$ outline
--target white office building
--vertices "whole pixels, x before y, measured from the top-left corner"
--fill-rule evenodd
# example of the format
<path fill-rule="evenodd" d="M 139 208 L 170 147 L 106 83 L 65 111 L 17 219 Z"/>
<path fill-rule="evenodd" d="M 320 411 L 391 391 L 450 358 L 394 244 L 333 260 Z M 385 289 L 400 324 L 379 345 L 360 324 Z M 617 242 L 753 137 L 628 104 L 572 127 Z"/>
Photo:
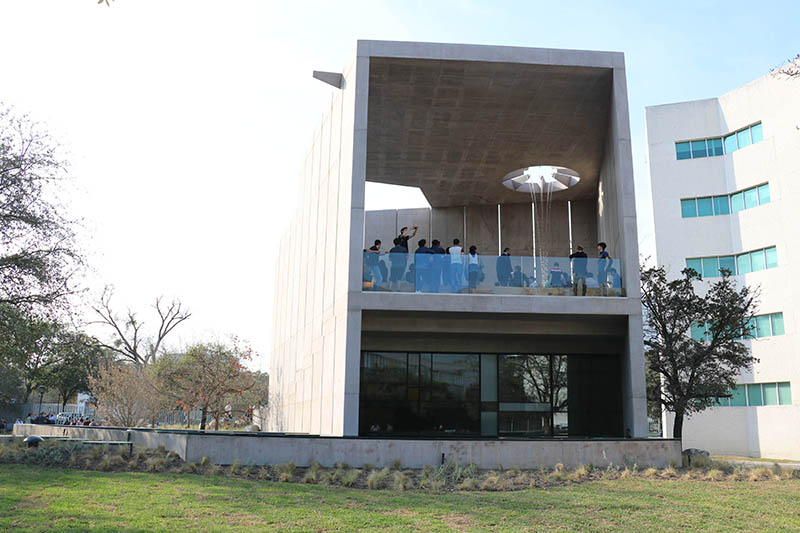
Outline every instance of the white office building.
<path fill-rule="evenodd" d="M 703 448 L 714 454 L 800 459 L 800 313 L 800 256 L 798 252 L 800 184 L 800 79 L 770 74 L 717 98 L 648 107 L 646 111 L 648 152 L 658 263 L 666 267 L 671 278 L 677 277 L 686 266 L 702 273 L 706 284 L 714 281 L 722 267 L 733 271 L 740 283 L 761 286 L 760 306 L 755 322 L 755 338 L 747 341 L 759 362 L 741 374 L 736 388 L 717 405 L 684 421 L 683 447 Z M 668 414 L 664 421 L 665 437 L 672 435 L 672 417 Z M 703 331 L 691 331 L 692 335 L 703 336 Z"/>

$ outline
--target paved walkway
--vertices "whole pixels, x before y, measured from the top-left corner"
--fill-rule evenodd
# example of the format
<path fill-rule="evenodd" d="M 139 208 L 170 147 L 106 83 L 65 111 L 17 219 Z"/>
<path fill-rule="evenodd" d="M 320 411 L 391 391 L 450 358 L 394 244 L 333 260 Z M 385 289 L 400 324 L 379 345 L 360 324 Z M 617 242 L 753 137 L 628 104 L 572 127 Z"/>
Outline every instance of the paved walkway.
<path fill-rule="evenodd" d="M 750 467 L 771 467 L 776 463 L 782 468 L 796 470 L 800 470 L 800 462 L 782 460 L 760 459 L 756 459 L 741 457 L 711 456 L 712 460 L 724 461 L 734 464 L 739 464 Z"/>

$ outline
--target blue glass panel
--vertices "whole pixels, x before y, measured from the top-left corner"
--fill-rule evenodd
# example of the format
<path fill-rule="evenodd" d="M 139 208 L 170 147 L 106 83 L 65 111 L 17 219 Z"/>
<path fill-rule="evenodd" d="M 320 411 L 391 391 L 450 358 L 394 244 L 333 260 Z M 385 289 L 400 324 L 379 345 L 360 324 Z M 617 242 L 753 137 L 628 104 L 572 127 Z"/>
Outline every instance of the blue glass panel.
<path fill-rule="evenodd" d="M 691 146 L 692 158 L 699 158 L 706 157 L 707 153 L 706 146 L 706 140 L 701 140 L 699 141 L 691 141 Z"/>
<path fill-rule="evenodd" d="M 734 256 L 720 256 L 719 259 L 719 270 L 725 269 L 729 270 L 732 275 L 736 273 L 736 264 Z"/>
<path fill-rule="evenodd" d="M 730 406 L 747 406 L 746 391 L 745 386 L 741 385 L 737 387 L 732 387 L 730 391 L 731 395 L 730 400 Z"/>
<path fill-rule="evenodd" d="M 724 137 L 724 149 L 726 154 L 732 153 L 738 149 L 736 134 L 732 134 Z"/>
<path fill-rule="evenodd" d="M 686 268 L 695 270 L 697 274 L 702 274 L 702 263 L 701 259 L 697 258 L 691 259 L 686 259 Z"/>
<path fill-rule="evenodd" d="M 685 199 L 681 201 L 681 209 L 682 217 L 685 218 L 696 217 L 697 213 L 696 200 L 694 199 Z"/>
<path fill-rule="evenodd" d="M 763 133 L 762 124 L 760 123 L 755 125 L 750 128 L 752 140 L 753 144 L 759 142 L 763 140 Z"/>
<path fill-rule="evenodd" d="M 676 143 L 676 151 L 677 159 L 680 160 L 687 159 L 691 158 L 690 142 L 682 142 L 680 143 Z"/>
<path fill-rule="evenodd" d="M 752 188 L 745 191 L 744 190 L 745 206 L 747 209 L 758 206 L 758 193 L 757 188 Z"/>
<path fill-rule="evenodd" d="M 749 339 L 755 338 L 757 331 L 756 322 L 756 318 L 754 317 L 749 319 L 746 324 L 744 338 Z"/>
<path fill-rule="evenodd" d="M 759 406 L 763 405 L 762 397 L 761 392 L 761 384 L 748 384 L 747 386 L 748 404 L 751 406 Z"/>
<path fill-rule="evenodd" d="M 777 384 L 778 386 L 779 399 L 780 405 L 791 405 L 792 403 L 790 382 L 782 382 Z"/>
<path fill-rule="evenodd" d="M 704 341 L 706 337 L 706 330 L 705 325 L 701 326 L 693 322 L 690 328 L 690 334 L 692 339 L 699 341 Z"/>
<path fill-rule="evenodd" d="M 723 144 L 721 138 L 715 138 L 711 139 L 707 139 L 708 153 L 709 156 L 718 156 L 723 155 Z"/>
<path fill-rule="evenodd" d="M 715 405 L 720 406 L 729 406 L 729 398 L 725 397 L 720 397 L 716 399 L 716 401 Z"/>
<path fill-rule="evenodd" d="M 714 211 L 715 215 L 722 215 L 730 213 L 729 198 L 726 194 L 726 196 L 718 196 L 714 197 Z"/>
<path fill-rule="evenodd" d="M 766 268 L 774 268 L 778 266 L 778 262 L 777 251 L 776 247 L 773 247 L 765 249 L 766 261 Z"/>
<path fill-rule="evenodd" d="M 712 198 L 708 197 L 706 198 L 697 198 L 697 208 L 698 216 L 713 216 L 713 205 Z"/>
<path fill-rule="evenodd" d="M 758 187 L 758 191 L 759 201 L 760 204 L 765 204 L 770 202 L 770 193 L 768 184 L 765 184 Z"/>
<path fill-rule="evenodd" d="M 782 313 L 775 313 L 769 316 L 771 317 L 772 334 L 773 336 L 782 335 L 785 333 L 784 327 L 784 323 Z"/>
<path fill-rule="evenodd" d="M 740 192 L 735 194 L 731 195 L 731 212 L 735 213 L 744 209 L 744 196 L 742 192 Z"/>
<path fill-rule="evenodd" d="M 778 398 L 777 383 L 766 383 L 762 384 L 763 404 L 768 406 L 775 405 L 779 405 Z"/>
<path fill-rule="evenodd" d="M 741 274 L 745 274 L 751 272 L 750 254 L 746 253 L 737 256 L 737 273 L 741 275 Z"/>
<path fill-rule="evenodd" d="M 740 149 L 750 145 L 751 144 L 750 133 L 749 127 L 736 133 L 738 145 Z"/>
<path fill-rule="evenodd" d="M 756 332 L 755 337 L 760 338 L 771 336 L 771 326 L 770 315 L 762 315 L 756 317 Z"/>
<path fill-rule="evenodd" d="M 706 257 L 702 259 L 703 276 L 707 278 L 712 277 L 719 277 L 719 269 L 717 261 L 717 257 Z"/>
<path fill-rule="evenodd" d="M 759 250 L 751 252 L 751 267 L 753 272 L 759 271 L 765 269 L 766 267 L 764 250 Z"/>

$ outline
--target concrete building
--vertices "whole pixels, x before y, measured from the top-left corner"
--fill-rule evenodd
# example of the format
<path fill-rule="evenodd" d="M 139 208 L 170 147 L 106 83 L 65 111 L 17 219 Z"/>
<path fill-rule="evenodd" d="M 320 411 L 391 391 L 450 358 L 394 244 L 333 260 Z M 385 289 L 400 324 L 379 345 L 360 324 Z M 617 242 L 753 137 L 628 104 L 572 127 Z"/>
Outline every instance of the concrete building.
<path fill-rule="evenodd" d="M 315 77 L 335 87 L 331 103 L 313 138 L 300 179 L 302 192 L 298 211 L 280 244 L 271 363 L 271 430 L 328 436 L 523 437 L 647 437 L 641 312 L 638 283 L 638 251 L 624 57 L 622 53 L 402 42 L 358 41 L 355 56 L 342 73 L 315 73 Z M 365 181 L 420 187 L 432 208 L 365 212 Z M 474 244 L 480 255 L 428 253 L 435 238 L 447 249 L 457 238 L 466 250 Z M 411 228 L 410 250 L 386 254 L 403 227 Z M 599 261 L 596 243 L 605 241 L 612 258 Z M 569 261 L 578 244 L 585 247 L 590 259 Z M 383 242 L 377 254 L 367 251 L 377 239 Z M 508 246 L 512 255 L 499 259 L 500 251 Z M 413 253 L 424 237 L 423 253 Z"/>
<path fill-rule="evenodd" d="M 683 430 L 683 446 L 706 449 L 717 454 L 800 459 L 800 406 L 798 402 L 800 378 L 800 327 L 797 305 L 800 289 L 800 257 L 796 258 L 800 215 L 794 208 L 794 198 L 800 199 L 800 80 L 768 75 L 717 98 L 649 107 L 646 111 L 649 167 L 652 189 L 658 263 L 667 267 L 670 277 L 676 277 L 687 265 L 702 273 L 707 282 L 713 282 L 722 267 L 733 271 L 740 283 L 761 286 L 761 303 L 755 325 L 755 339 L 745 341 L 759 361 L 752 369 L 742 373 L 731 398 L 720 399 L 720 404 L 686 420 Z M 665 418 L 666 437 L 672 434 L 672 415 Z M 692 335 L 702 338 L 704 331 L 691 331 Z"/>

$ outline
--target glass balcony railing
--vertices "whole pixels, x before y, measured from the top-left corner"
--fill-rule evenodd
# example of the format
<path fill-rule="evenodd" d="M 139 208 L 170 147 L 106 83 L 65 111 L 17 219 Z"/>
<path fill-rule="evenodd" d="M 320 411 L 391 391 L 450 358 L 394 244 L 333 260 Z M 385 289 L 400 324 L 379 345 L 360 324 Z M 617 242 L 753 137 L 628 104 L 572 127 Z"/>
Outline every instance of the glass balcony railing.
<path fill-rule="evenodd" d="M 553 257 L 468 255 L 454 256 L 446 254 L 384 253 L 364 252 L 363 291 L 439 293 L 535 295 L 570 296 L 625 296 L 620 260 L 614 259 Z"/>

